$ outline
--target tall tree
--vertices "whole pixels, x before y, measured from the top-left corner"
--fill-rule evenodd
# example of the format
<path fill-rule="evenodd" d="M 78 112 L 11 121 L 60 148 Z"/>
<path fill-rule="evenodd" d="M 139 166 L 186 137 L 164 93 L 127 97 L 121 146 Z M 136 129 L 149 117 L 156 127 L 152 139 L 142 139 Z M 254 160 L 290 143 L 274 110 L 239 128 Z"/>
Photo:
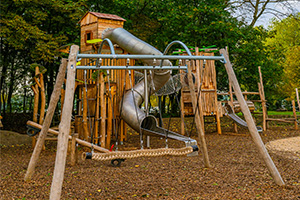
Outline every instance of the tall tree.
<path fill-rule="evenodd" d="M 272 15 L 272 16 L 277 18 L 278 19 L 282 19 L 295 12 L 297 12 L 297 6 L 295 5 L 299 5 L 299 1 L 297 4 L 297 1 L 293 0 L 233 0 L 229 1 L 229 3 L 231 5 L 230 9 L 239 19 L 247 22 L 251 27 L 255 26 L 256 22 L 262 17 L 266 15 Z"/>
<path fill-rule="evenodd" d="M 271 53 L 270 57 L 278 63 L 282 67 L 283 71 L 282 81 L 280 82 L 281 86 L 280 91 L 287 97 L 291 98 L 295 98 L 295 88 L 300 88 L 300 26 L 300 12 L 295 15 L 291 15 L 288 17 L 280 21 L 274 19 L 270 28 L 270 34 L 266 41 L 266 46 L 270 49 Z"/>
<path fill-rule="evenodd" d="M 12 74 L 13 67 L 8 67 L 15 65 L 18 61 L 22 60 L 22 63 L 18 62 L 18 66 L 23 68 L 25 72 L 29 71 L 29 64 L 35 62 L 39 63 L 47 68 L 47 72 L 45 79 L 48 93 L 51 93 L 55 75 L 59 65 L 59 60 L 60 54 L 57 50 L 57 48 L 67 43 L 79 43 L 79 27 L 78 22 L 80 18 L 86 10 L 85 4 L 85 0 L 80 0 L 75 2 L 67 0 L 38 0 L 17 0 L 11 1 L 5 0 L 1 2 L 1 29 L 0 33 L 1 43 L 1 59 L 0 63 L 2 68 L 1 72 L 0 87 L 0 91 L 2 90 L 4 85 L 8 84 L 7 74 Z M 21 79 L 25 79 L 28 74 L 24 72 L 23 76 L 18 77 Z M 18 82 L 14 82 L 11 84 L 18 84 Z M 7 100 L 10 101 L 9 97 Z"/>

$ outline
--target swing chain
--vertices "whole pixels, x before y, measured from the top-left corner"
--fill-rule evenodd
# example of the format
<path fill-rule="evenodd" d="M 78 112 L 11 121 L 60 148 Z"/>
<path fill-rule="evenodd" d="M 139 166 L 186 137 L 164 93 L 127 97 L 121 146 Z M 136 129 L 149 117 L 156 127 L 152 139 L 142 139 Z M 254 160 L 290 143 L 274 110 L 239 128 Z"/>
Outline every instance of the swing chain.
<path fill-rule="evenodd" d="M 91 146 L 91 152 L 94 153 L 94 145 L 92 141 Z"/>
<path fill-rule="evenodd" d="M 182 64 L 182 59 L 179 59 L 178 63 L 178 67 L 180 67 Z"/>
<path fill-rule="evenodd" d="M 97 67 L 99 67 L 100 68 L 102 64 L 102 58 L 99 58 L 99 61 Z"/>

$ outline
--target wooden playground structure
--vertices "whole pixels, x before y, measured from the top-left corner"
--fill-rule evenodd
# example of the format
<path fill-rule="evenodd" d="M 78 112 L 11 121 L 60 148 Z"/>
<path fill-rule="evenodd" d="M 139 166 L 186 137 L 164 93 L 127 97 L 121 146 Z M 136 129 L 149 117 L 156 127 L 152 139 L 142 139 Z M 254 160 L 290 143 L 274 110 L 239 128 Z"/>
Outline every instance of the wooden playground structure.
<path fill-rule="evenodd" d="M 79 55 L 79 48 L 76 44 L 71 47 L 68 60 L 63 58 L 45 118 L 40 124 L 28 122 L 30 126 L 41 130 L 25 175 L 25 180 L 31 180 L 39 156 L 48 132 L 58 136 L 56 160 L 51 190 L 50 199 L 59 199 L 63 183 L 68 143 L 70 139 L 72 164 L 75 164 L 76 143 L 89 147 L 94 151 L 103 152 L 99 154 L 93 153 L 93 159 L 107 160 L 156 155 L 185 155 L 197 150 L 190 146 L 179 149 L 169 150 L 167 148 L 151 151 L 144 149 L 132 152 L 110 152 L 112 138 L 122 142 L 126 140 L 126 124 L 121 117 L 120 107 L 124 93 L 133 90 L 134 76 L 130 71 L 135 68 L 145 70 L 145 79 L 147 79 L 146 69 L 159 70 L 163 67 L 167 69 L 178 69 L 187 71 L 187 76 L 189 87 L 182 89 L 181 107 L 186 113 L 181 115 L 182 119 L 188 114 L 194 114 L 201 150 L 205 166 L 210 168 L 204 133 L 204 116 L 215 116 L 217 132 L 221 133 L 220 117 L 226 114 L 217 98 L 218 95 L 230 95 L 230 104 L 234 107 L 238 107 L 243 113 L 250 133 L 258 150 L 274 180 L 279 185 L 285 185 L 277 169 L 269 155 L 260 137 L 248 106 L 250 104 L 245 101 L 247 95 L 254 94 L 249 92 L 242 92 L 239 85 L 230 62 L 227 49 L 220 49 L 221 56 L 215 56 L 211 53 L 195 51 L 195 55 L 189 55 L 187 49 L 187 56 L 179 55 L 175 59 L 183 59 L 183 66 L 153 66 L 139 67 L 135 66 L 135 61 L 139 55 L 130 55 L 118 45 L 114 47 L 117 54 L 112 55 L 112 49 L 101 45 L 105 42 L 89 44 L 86 40 L 98 39 L 102 37 L 102 32 L 108 28 L 122 28 L 125 20 L 115 15 L 87 12 L 80 22 L 81 26 L 81 50 Z M 215 60 L 222 60 L 228 74 L 230 86 L 230 91 L 225 94 L 217 94 L 216 74 L 214 64 Z M 61 93 L 61 120 L 58 131 L 50 129 L 52 118 Z M 161 55 L 142 55 L 146 59 L 173 59 L 173 56 Z M 265 104 L 262 81 L 258 91 L 255 95 L 260 95 L 261 103 Z M 71 124 L 74 98 L 75 98 L 77 114 L 73 124 Z M 198 77 L 194 84 L 192 72 Z M 238 104 L 233 101 L 233 95 L 237 98 Z M 68 77 L 64 81 L 66 68 Z M 60 89 L 65 81 L 65 89 Z M 182 127 L 181 134 L 184 131 Z"/>

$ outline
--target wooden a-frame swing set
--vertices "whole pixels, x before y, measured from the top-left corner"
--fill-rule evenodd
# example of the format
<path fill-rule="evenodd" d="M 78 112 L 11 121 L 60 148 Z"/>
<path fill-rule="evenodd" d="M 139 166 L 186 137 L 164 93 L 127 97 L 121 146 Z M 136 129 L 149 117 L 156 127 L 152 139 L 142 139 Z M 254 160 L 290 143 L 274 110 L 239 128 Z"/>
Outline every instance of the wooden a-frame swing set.
<path fill-rule="evenodd" d="M 133 155 L 143 156 L 142 150 L 133 153 L 126 156 L 120 152 L 111 153 L 108 149 L 94 145 L 86 141 L 74 137 L 70 134 L 70 130 L 72 113 L 74 96 L 75 82 L 75 77 L 78 59 L 86 57 L 86 54 L 78 54 L 79 48 L 77 45 L 73 45 L 70 50 L 68 61 L 63 59 L 61 64 L 54 89 L 52 94 L 47 112 L 43 125 L 39 127 L 41 130 L 35 147 L 25 176 L 25 180 L 31 180 L 36 164 L 44 143 L 45 138 L 48 132 L 52 132 L 54 134 L 58 134 L 57 151 L 54 171 L 50 195 L 50 199 L 60 199 L 65 168 L 67 152 L 68 142 L 69 139 L 80 144 L 91 147 L 96 151 L 102 152 L 105 158 L 102 159 L 128 158 Z M 285 185 L 277 169 L 267 151 L 263 143 L 257 130 L 256 126 L 240 88 L 226 49 L 221 49 L 220 52 L 221 56 L 217 59 L 223 61 L 231 84 L 234 88 L 235 94 L 239 103 L 248 125 L 249 131 L 259 153 L 266 165 L 276 184 L 281 185 Z M 61 87 L 64 81 L 66 68 L 67 70 L 66 89 L 62 114 L 58 132 L 53 130 L 49 130 L 53 115 L 59 99 Z M 198 133 L 198 137 L 205 167 L 210 167 L 210 164 L 202 125 L 199 118 L 199 114 L 196 111 L 195 116 L 195 120 Z M 139 58 L 139 56 L 133 55 L 117 55 L 94 54 L 89 56 L 99 59 L 102 58 L 116 59 L 120 58 L 131 59 Z M 189 63 L 187 65 L 188 77 L 190 84 L 193 103 L 193 108 L 196 109 L 197 99 L 194 86 L 192 83 L 192 76 Z M 173 155 L 179 152 L 183 154 L 190 153 L 195 150 L 191 147 L 187 147 L 183 149 L 161 153 L 161 155 Z M 191 56 L 175 56 L 174 59 L 190 60 L 211 59 L 216 58 L 216 56 L 209 57 Z M 144 58 L 153 59 L 172 59 L 172 56 L 154 56 L 144 55 Z M 119 66 L 123 69 L 130 69 L 130 66 Z M 114 154 L 115 155 L 110 157 L 110 154 Z M 154 153 L 156 152 L 149 152 L 149 154 Z M 34 123 L 32 126 L 36 126 Z"/>

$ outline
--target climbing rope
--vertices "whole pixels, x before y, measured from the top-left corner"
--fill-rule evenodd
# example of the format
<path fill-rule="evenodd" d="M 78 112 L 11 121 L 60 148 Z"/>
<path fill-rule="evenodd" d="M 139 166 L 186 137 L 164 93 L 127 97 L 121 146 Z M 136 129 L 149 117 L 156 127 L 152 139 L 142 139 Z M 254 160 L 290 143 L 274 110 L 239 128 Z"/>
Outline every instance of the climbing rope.
<path fill-rule="evenodd" d="M 195 151 L 199 151 L 197 146 L 189 146 L 181 148 L 177 149 L 171 148 L 149 149 L 145 149 L 130 151 L 116 151 L 108 153 L 91 153 L 93 154 L 87 153 L 83 153 L 82 156 L 83 159 L 91 159 L 99 161 L 104 161 L 118 159 L 129 159 L 141 157 L 149 157 L 168 156 L 166 155 L 173 156 L 180 156 L 189 154 Z"/>

